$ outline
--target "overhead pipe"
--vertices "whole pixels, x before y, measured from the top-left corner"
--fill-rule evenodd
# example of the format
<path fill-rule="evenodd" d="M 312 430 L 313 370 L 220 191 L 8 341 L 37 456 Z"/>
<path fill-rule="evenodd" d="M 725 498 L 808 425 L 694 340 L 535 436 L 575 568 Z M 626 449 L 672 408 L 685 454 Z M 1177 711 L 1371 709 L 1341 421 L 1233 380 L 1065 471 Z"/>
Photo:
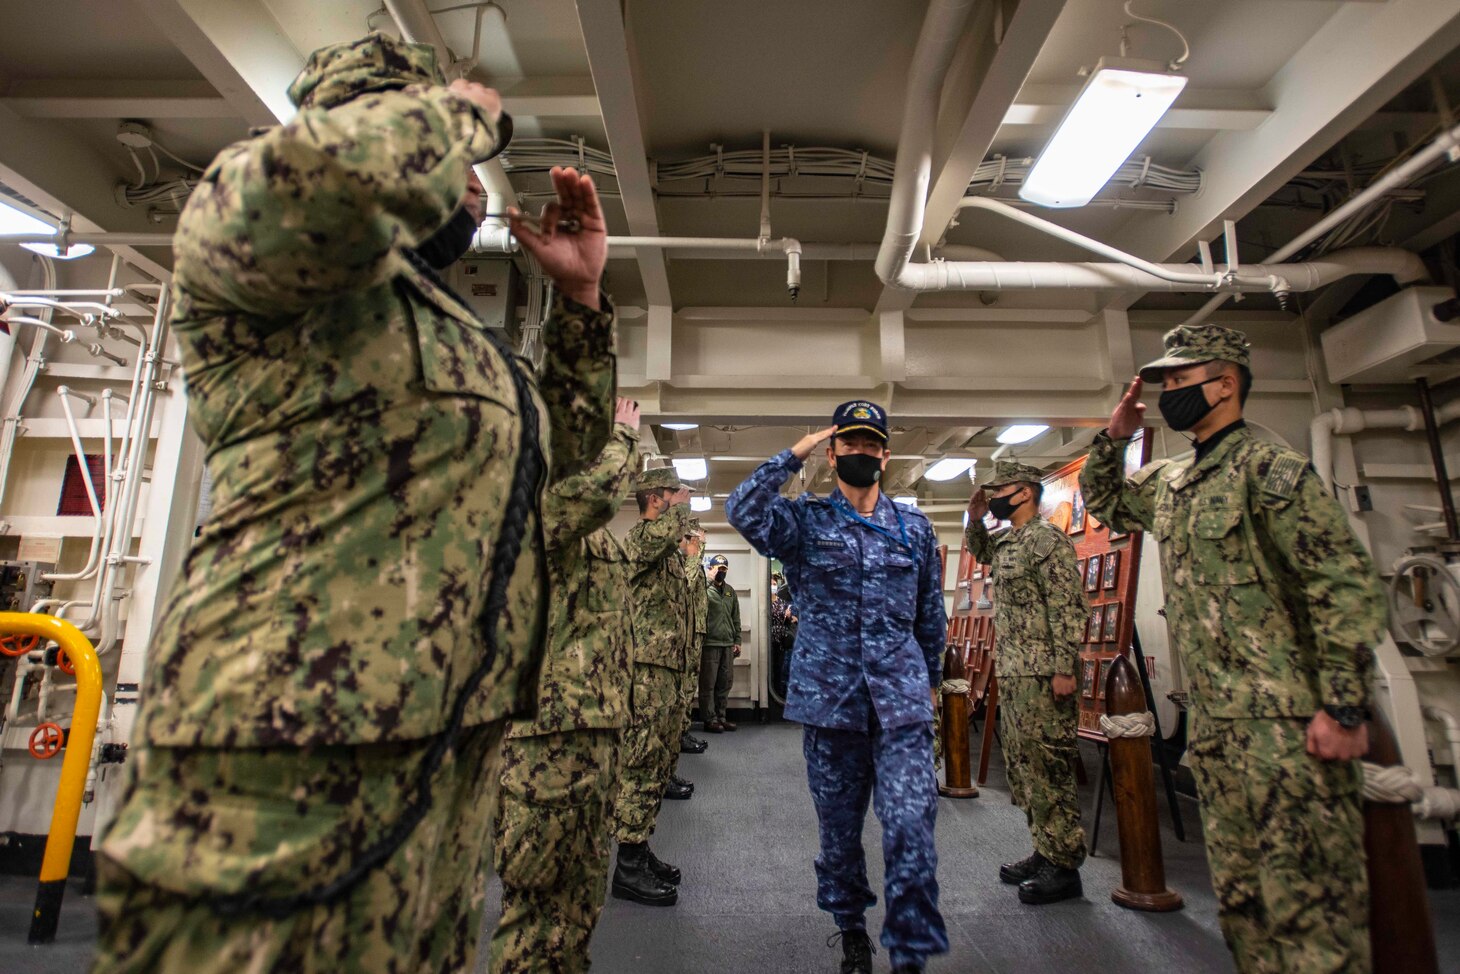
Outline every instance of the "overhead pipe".
<path fill-rule="evenodd" d="M 1369 185 L 1306 231 L 1272 254 L 1270 260 L 1280 262 L 1286 260 L 1389 192 L 1410 182 L 1441 157 L 1453 153 L 1460 148 L 1460 125 L 1456 125 L 1440 135 L 1430 144 L 1402 164 Z M 1226 295 L 1216 295 L 1185 321 L 1184 325 L 1200 324 L 1225 302 Z"/>
<path fill-rule="evenodd" d="M 1351 435 L 1371 429 L 1399 429 L 1413 432 L 1425 429 L 1423 414 L 1416 407 L 1406 406 L 1394 409 L 1366 410 L 1351 407 L 1331 409 L 1315 417 L 1310 426 L 1312 465 L 1329 491 L 1333 490 L 1333 436 L 1338 435 Z M 1460 415 L 1460 400 L 1439 409 L 1439 416 L 1443 417 L 1450 405 L 1456 406 L 1455 415 Z"/>

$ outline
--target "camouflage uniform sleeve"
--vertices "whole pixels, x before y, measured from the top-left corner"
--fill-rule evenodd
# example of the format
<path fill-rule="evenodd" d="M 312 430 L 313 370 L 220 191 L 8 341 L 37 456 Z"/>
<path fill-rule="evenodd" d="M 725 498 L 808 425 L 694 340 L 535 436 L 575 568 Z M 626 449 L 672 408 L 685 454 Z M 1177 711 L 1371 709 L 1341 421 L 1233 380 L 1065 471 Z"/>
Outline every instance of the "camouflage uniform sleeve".
<path fill-rule="evenodd" d="M 497 138 L 496 124 L 470 102 L 442 87 L 413 87 L 361 96 L 332 109 L 306 109 L 285 125 L 222 152 L 206 172 L 181 216 L 175 241 L 177 285 L 198 299 L 270 318 L 296 314 L 346 292 L 367 289 L 397 273 L 391 257 L 398 248 L 414 246 L 442 227 L 462 202 L 470 161 L 490 151 Z"/>
<path fill-rule="evenodd" d="M 924 655 L 931 687 L 936 688 L 942 683 L 942 668 L 946 637 L 947 616 L 944 598 L 942 573 L 936 534 L 930 523 L 923 541 L 919 569 L 918 609 L 915 624 L 915 635 Z"/>
<path fill-rule="evenodd" d="M 614 424 L 614 435 L 593 465 L 581 472 L 556 481 L 544 493 L 543 512 L 547 550 L 556 550 L 576 542 L 609 523 L 626 497 L 638 439 L 638 430 L 623 424 Z"/>
<path fill-rule="evenodd" d="M 687 529 L 689 513 L 687 505 L 680 504 L 670 508 L 667 512 L 654 521 L 640 519 L 628 533 L 623 544 L 628 561 L 641 566 L 656 564 L 677 549 Z"/>
<path fill-rule="evenodd" d="M 545 353 L 538 385 L 546 404 L 551 432 L 551 479 L 557 479 L 594 461 L 608 440 L 612 430 L 617 377 L 613 341 L 615 314 L 606 296 L 600 295 L 602 310 L 594 310 L 557 293 L 551 312 L 543 324 L 542 340 Z"/>
<path fill-rule="evenodd" d="M 1083 587 L 1083 581 L 1078 574 L 1074 546 L 1051 535 L 1048 554 L 1044 556 L 1034 575 L 1043 597 L 1051 642 L 1050 653 L 1055 663 L 1055 673 L 1072 676 L 1078 672 L 1079 654 L 1088 613 Z M 1045 546 L 1036 544 L 1036 555 Z"/>
<path fill-rule="evenodd" d="M 1318 686 L 1322 704 L 1337 706 L 1367 706 L 1374 645 L 1382 638 L 1387 622 L 1387 600 L 1370 557 L 1354 535 L 1343 511 L 1302 456 L 1286 452 L 1262 458 L 1251 471 L 1255 514 L 1283 563 L 1291 570 L 1300 590 L 1292 594 L 1305 604 L 1318 651 Z"/>
<path fill-rule="evenodd" d="M 1154 475 L 1166 461 L 1159 461 L 1142 468 L 1129 478 L 1124 477 L 1125 451 L 1130 439 L 1113 440 L 1104 429 L 1096 436 L 1079 478 L 1087 509 L 1104 525 L 1119 531 L 1147 530 L 1151 525 L 1154 515 L 1156 481 Z"/>
<path fill-rule="evenodd" d="M 970 517 L 964 535 L 965 548 L 971 552 L 979 564 L 990 564 L 994 553 L 994 547 L 992 538 L 982 520 Z"/>

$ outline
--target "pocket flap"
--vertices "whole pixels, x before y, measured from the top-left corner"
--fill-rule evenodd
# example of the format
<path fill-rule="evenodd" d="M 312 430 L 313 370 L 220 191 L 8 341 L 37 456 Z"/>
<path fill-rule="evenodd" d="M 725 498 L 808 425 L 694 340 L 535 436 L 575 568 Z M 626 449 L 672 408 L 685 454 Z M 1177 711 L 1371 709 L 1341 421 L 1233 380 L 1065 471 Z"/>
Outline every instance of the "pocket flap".
<path fill-rule="evenodd" d="M 1223 538 L 1239 525 L 1242 519 L 1242 508 L 1222 508 L 1198 512 L 1194 519 L 1193 528 L 1196 537 L 1208 540 L 1215 540 Z"/>

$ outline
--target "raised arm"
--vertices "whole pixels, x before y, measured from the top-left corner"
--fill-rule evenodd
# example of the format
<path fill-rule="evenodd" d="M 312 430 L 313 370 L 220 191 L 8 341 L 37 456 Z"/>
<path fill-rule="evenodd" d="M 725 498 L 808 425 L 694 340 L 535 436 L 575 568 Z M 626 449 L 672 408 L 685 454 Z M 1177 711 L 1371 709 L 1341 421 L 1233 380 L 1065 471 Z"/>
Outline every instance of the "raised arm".
<path fill-rule="evenodd" d="M 575 543 L 611 521 L 627 495 L 638 441 L 638 423 L 616 422 L 612 438 L 600 454 L 596 462 L 583 471 L 552 483 L 544 494 L 543 515 L 547 547 L 550 551 Z"/>
<path fill-rule="evenodd" d="M 1137 377 L 1114 410 L 1109 427 L 1096 436 L 1087 460 L 1081 471 L 1080 484 L 1088 510 L 1102 523 L 1115 530 L 1128 531 L 1149 529 L 1154 516 L 1155 476 L 1164 460 L 1148 465 L 1127 480 L 1124 474 L 1125 451 L 1130 439 L 1141 425 L 1146 407 L 1139 399 L 1143 382 Z"/>
<path fill-rule="evenodd" d="M 688 528 L 689 510 L 686 503 L 681 500 L 655 520 L 640 519 L 630 530 L 622 543 L 629 561 L 640 566 L 655 564 L 677 549 Z"/>
<path fill-rule="evenodd" d="M 782 451 L 761 465 L 732 492 L 725 505 L 727 521 L 763 556 L 785 560 L 793 557 L 799 545 L 799 525 L 792 502 L 780 495 L 780 489 L 793 474 L 799 471 L 815 446 L 829 438 L 836 429 L 831 427 L 804 437 L 790 449 Z"/>
<path fill-rule="evenodd" d="M 990 564 L 995 553 L 992 538 L 983 522 L 984 517 L 988 510 L 987 495 L 981 487 L 971 496 L 967 510 L 968 517 L 964 535 L 965 549 L 972 553 L 979 564 Z"/>
<path fill-rule="evenodd" d="M 360 96 L 335 108 L 306 108 L 286 125 L 224 150 L 209 167 L 183 211 L 175 240 L 175 284 L 193 300 L 238 309 L 264 318 L 296 314 L 339 295 L 372 287 L 397 273 L 392 256 L 397 249 L 416 245 L 442 227 L 462 202 L 471 161 L 488 154 L 496 142 L 500 106 L 494 93 L 475 85 L 470 98 L 466 89 L 419 85 Z"/>

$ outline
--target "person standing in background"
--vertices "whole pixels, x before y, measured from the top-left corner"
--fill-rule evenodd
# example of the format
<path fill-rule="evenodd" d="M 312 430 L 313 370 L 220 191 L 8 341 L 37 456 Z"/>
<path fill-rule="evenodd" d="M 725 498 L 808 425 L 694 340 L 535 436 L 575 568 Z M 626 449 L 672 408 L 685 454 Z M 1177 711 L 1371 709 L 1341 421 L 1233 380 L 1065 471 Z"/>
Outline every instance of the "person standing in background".
<path fill-rule="evenodd" d="M 684 673 L 683 687 L 684 727 L 680 745 L 680 753 L 703 753 L 708 747 L 707 742 L 692 735 L 690 730 L 699 693 L 700 674 L 708 607 L 708 585 L 702 558 L 706 534 L 699 520 L 692 517 L 690 521 L 691 532 L 682 548 L 686 562 L 686 576 L 690 584 L 694 635 Z"/>
<path fill-rule="evenodd" d="M 708 592 L 708 607 L 704 656 L 699 673 L 699 699 L 705 730 L 710 733 L 735 731 L 738 726 L 727 718 L 728 697 L 733 683 L 733 663 L 740 656 L 741 620 L 738 594 L 726 582 L 729 561 L 723 554 L 710 558 L 708 569 L 712 577 Z"/>

